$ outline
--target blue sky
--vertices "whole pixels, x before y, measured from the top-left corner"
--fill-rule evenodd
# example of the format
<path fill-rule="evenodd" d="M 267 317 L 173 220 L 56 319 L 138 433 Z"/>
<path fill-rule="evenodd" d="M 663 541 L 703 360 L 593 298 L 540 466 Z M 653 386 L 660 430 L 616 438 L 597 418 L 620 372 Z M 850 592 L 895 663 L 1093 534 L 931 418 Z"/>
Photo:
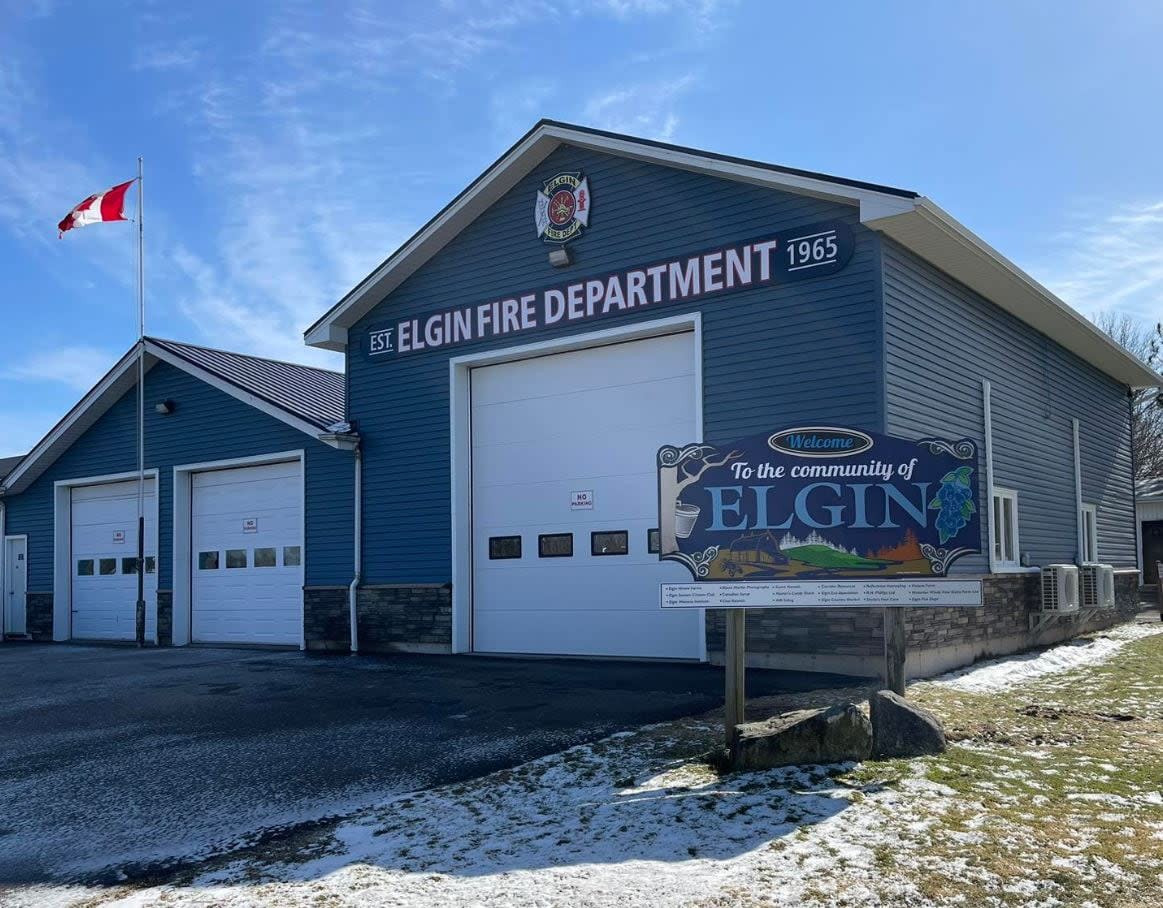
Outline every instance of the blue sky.
<path fill-rule="evenodd" d="M 914 189 L 931 198 L 1087 315 L 1114 308 L 1148 322 L 1163 317 L 1163 125 L 1159 98 L 1163 77 L 1163 4 L 1151 2 L 993 3 L 786 3 L 719 0 L 421 0 L 417 2 L 85 2 L 0 0 L 0 385 L 0 455 L 24 452 L 134 342 L 134 236 L 131 224 L 97 225 L 57 239 L 55 223 L 81 198 L 134 175 L 138 153 L 146 160 L 148 329 L 153 334 L 341 368 L 338 357 L 302 347 L 301 331 L 543 116 Z"/>

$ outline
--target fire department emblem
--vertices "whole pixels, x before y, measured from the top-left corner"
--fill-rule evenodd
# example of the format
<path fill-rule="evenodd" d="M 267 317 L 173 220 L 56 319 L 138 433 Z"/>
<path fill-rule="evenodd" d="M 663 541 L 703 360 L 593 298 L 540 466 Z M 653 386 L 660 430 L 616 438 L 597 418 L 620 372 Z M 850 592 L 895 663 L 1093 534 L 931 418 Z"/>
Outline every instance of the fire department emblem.
<path fill-rule="evenodd" d="M 535 209 L 535 222 L 538 236 L 543 237 L 546 242 L 563 244 L 579 236 L 588 225 L 591 201 L 587 178 L 580 173 L 560 173 L 546 182 L 537 194 Z"/>

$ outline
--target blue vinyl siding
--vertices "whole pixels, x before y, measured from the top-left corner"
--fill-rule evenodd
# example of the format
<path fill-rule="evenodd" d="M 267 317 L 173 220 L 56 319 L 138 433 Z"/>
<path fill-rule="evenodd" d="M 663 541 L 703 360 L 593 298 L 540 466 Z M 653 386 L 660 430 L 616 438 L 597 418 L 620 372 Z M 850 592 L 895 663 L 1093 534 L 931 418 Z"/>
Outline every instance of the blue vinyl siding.
<path fill-rule="evenodd" d="M 910 437 L 929 434 L 985 438 L 981 379 L 990 380 L 995 485 L 1018 491 L 1020 548 L 1035 565 L 1075 561 L 1077 548 L 1072 419 L 1080 419 L 1083 502 L 1097 504 L 1099 559 L 1119 567 L 1136 565 L 1127 389 L 1030 327 L 886 238 L 883 243 L 886 401 L 887 431 Z M 988 570 L 985 557 L 962 559 L 955 568 L 963 572 Z"/>
<path fill-rule="evenodd" d="M 172 589 L 172 467 L 181 464 L 231 459 L 299 449 L 305 450 L 306 496 L 305 576 L 308 585 L 346 585 L 352 579 L 353 523 L 352 509 L 353 461 L 351 453 L 338 451 L 167 364 L 159 362 L 146 374 L 146 467 L 159 469 L 159 590 Z M 53 591 L 53 489 L 54 481 L 136 471 L 136 390 L 131 390 L 111 408 L 25 491 L 6 500 L 8 534 L 29 534 L 29 591 Z M 177 405 L 170 416 L 154 413 L 153 404 L 169 398 Z"/>
<path fill-rule="evenodd" d="M 703 322 L 704 430 L 707 440 L 726 440 L 801 420 L 826 420 L 878 430 L 883 422 L 878 237 L 860 225 L 856 208 L 568 147 L 556 151 L 351 329 L 348 356 L 348 416 L 358 421 L 365 452 L 364 578 L 367 583 L 446 582 L 450 577 L 449 357 L 701 310 Z M 856 248 L 851 262 L 835 276 L 729 294 L 699 303 L 651 307 L 579 326 L 550 328 L 516 338 L 466 344 L 447 352 L 415 353 L 388 362 L 368 362 L 360 349 L 368 326 L 484 301 L 761 236 L 767 233 L 829 219 L 845 220 L 855 232 Z M 555 173 L 579 170 L 589 177 L 593 206 L 590 230 L 570 246 L 576 261 L 566 269 L 553 269 L 546 260 L 550 247 L 534 235 L 535 190 Z"/>

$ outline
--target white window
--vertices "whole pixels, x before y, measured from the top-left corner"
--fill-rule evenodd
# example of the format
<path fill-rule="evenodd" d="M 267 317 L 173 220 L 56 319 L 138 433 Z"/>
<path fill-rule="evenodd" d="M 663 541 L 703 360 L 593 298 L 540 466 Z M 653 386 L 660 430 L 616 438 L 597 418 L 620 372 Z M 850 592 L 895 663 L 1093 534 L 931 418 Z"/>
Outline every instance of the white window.
<path fill-rule="evenodd" d="M 1084 504 L 1081 509 L 1079 518 L 1082 534 L 1081 544 L 1082 548 L 1080 554 L 1082 563 L 1093 563 L 1098 561 L 1097 526 L 1097 507 L 1092 504 Z"/>
<path fill-rule="evenodd" d="M 990 519 L 993 526 L 993 546 L 992 561 L 994 569 L 1008 569 L 1018 567 L 1020 559 L 1018 529 L 1018 496 L 1016 491 L 994 487 Z"/>

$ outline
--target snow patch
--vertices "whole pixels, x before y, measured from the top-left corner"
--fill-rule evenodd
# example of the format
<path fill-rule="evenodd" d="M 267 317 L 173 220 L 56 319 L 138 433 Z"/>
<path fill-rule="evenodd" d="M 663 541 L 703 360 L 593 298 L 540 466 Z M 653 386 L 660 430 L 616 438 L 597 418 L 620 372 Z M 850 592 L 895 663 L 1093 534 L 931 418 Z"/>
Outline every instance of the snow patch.
<path fill-rule="evenodd" d="M 1100 637 L 1083 641 L 1074 641 L 1043 650 L 981 662 L 968 668 L 942 675 L 927 682 L 970 693 L 992 693 L 1006 690 L 1040 677 L 1060 673 L 1106 661 L 1128 643 L 1163 632 L 1162 624 L 1129 624 L 1118 627 Z"/>

